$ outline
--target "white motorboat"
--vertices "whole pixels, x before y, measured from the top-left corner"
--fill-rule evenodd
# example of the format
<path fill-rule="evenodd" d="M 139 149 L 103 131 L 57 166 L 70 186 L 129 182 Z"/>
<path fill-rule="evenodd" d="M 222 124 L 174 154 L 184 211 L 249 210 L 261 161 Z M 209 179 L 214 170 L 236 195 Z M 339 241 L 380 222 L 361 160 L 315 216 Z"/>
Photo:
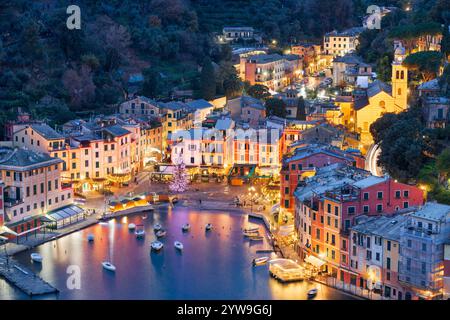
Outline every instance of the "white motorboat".
<path fill-rule="evenodd" d="M 140 230 L 136 230 L 135 233 L 135 234 L 137 238 L 141 238 L 145 236 L 145 230 L 141 229 Z"/>
<path fill-rule="evenodd" d="M 269 259 L 269 257 L 261 257 L 253 259 L 253 265 L 256 266 L 262 265 L 266 264 Z"/>
<path fill-rule="evenodd" d="M 244 236 L 248 237 L 259 236 L 260 234 L 258 230 L 256 231 L 245 231 L 244 229 L 243 234 Z"/>
<path fill-rule="evenodd" d="M 129 230 L 133 230 L 136 229 L 136 225 L 134 223 L 130 223 L 129 225 L 128 223 L 128 228 Z"/>
<path fill-rule="evenodd" d="M 94 240 L 94 235 L 92 234 L 88 234 L 87 238 L 88 242 L 93 242 Z"/>
<path fill-rule="evenodd" d="M 156 232 L 156 236 L 159 238 L 163 237 L 165 236 L 167 232 L 164 230 L 160 230 Z"/>
<path fill-rule="evenodd" d="M 254 235 L 256 236 L 250 236 L 247 238 L 251 241 L 263 241 L 264 237 L 259 235 Z"/>
<path fill-rule="evenodd" d="M 109 271 L 114 272 L 116 271 L 116 268 L 111 262 L 106 261 L 102 262 L 102 264 L 103 268 Z"/>
<path fill-rule="evenodd" d="M 159 241 L 155 241 L 151 243 L 151 249 L 157 251 L 161 250 L 163 247 L 163 243 Z"/>
<path fill-rule="evenodd" d="M 211 223 L 207 223 L 209 224 L 206 224 L 205 229 L 206 231 L 210 231 L 213 227 L 213 225 Z"/>
<path fill-rule="evenodd" d="M 316 296 L 318 292 L 318 289 L 316 288 L 312 288 L 314 289 L 309 290 L 307 293 L 308 298 L 312 298 Z"/>
<path fill-rule="evenodd" d="M 162 229 L 162 226 L 158 223 L 153 226 L 153 227 L 155 231 L 158 231 Z"/>
<path fill-rule="evenodd" d="M 184 247 L 182 243 L 178 241 L 175 241 L 174 244 L 175 248 L 179 250 L 183 250 Z"/>
<path fill-rule="evenodd" d="M 190 226 L 191 227 L 189 223 L 187 223 L 182 226 L 182 231 L 186 232 L 190 230 Z"/>
<path fill-rule="evenodd" d="M 242 231 L 249 233 L 259 232 L 259 227 L 252 227 L 250 228 L 244 228 L 244 230 Z"/>
<path fill-rule="evenodd" d="M 41 255 L 38 253 L 32 253 L 30 256 L 32 261 L 37 263 L 41 263 L 43 259 Z"/>

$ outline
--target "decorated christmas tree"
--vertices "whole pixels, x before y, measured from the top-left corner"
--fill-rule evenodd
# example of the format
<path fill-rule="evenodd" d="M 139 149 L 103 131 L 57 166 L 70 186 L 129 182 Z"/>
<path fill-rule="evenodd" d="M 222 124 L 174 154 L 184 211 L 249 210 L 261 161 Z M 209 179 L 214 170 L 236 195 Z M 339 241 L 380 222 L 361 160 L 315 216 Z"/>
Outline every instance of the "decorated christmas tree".
<path fill-rule="evenodd" d="M 181 193 L 187 190 L 188 184 L 188 177 L 185 166 L 182 160 L 176 164 L 174 168 L 173 179 L 170 184 L 169 187 L 170 191 L 174 193 Z"/>

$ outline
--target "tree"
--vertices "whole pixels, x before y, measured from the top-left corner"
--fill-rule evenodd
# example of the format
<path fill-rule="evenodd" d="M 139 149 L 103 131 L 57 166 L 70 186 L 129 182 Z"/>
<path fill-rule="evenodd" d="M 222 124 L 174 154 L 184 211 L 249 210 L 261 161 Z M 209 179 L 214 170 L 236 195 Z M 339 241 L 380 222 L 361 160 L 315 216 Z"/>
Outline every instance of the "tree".
<path fill-rule="evenodd" d="M 304 99 L 301 95 L 298 99 L 297 108 L 297 120 L 300 120 L 305 121 L 306 119 L 306 108 Z"/>
<path fill-rule="evenodd" d="M 216 93 L 216 87 L 215 72 L 211 61 L 208 57 L 204 59 L 200 76 L 200 93 L 202 98 L 206 100 L 214 100 Z"/>
<path fill-rule="evenodd" d="M 390 55 L 386 54 L 385 53 L 377 62 L 377 69 L 376 67 L 377 73 L 377 78 L 382 81 L 384 82 L 388 82 L 391 80 L 392 72 L 392 68 L 391 64 L 393 59 Z"/>
<path fill-rule="evenodd" d="M 269 90 L 269 88 L 263 85 L 256 84 L 251 86 L 250 86 L 247 91 L 247 94 L 257 99 L 266 99 L 271 96 Z"/>
<path fill-rule="evenodd" d="M 188 186 L 188 177 L 186 172 L 185 165 L 181 159 L 175 166 L 174 168 L 173 179 L 170 184 L 169 187 L 170 191 L 176 193 L 182 193 L 187 190 Z"/>
<path fill-rule="evenodd" d="M 154 98 L 161 94 L 162 92 L 162 80 L 159 72 L 158 72 L 153 68 L 149 68 L 143 71 L 144 78 L 144 81 L 142 89 L 142 95 L 146 96 L 147 97 Z"/>
<path fill-rule="evenodd" d="M 284 118 L 284 116 L 285 118 L 287 113 L 286 108 L 286 104 L 282 99 L 272 98 L 268 98 L 265 103 L 266 111 L 267 115 L 272 115 Z"/>
<path fill-rule="evenodd" d="M 450 176 L 450 147 L 447 147 L 436 159 L 436 167 L 439 172 L 439 177 L 440 177 L 439 181 L 442 183 L 446 183 Z"/>
<path fill-rule="evenodd" d="M 376 143 L 380 146 L 381 152 L 380 156 L 378 160 L 378 164 L 385 168 L 388 173 L 396 179 L 407 182 L 412 179 L 416 179 L 420 171 L 426 162 L 436 153 L 435 149 L 434 142 L 427 138 L 426 129 L 421 120 L 421 112 L 420 108 L 414 106 L 410 109 L 398 114 L 386 114 L 373 123 L 370 129 Z"/>
<path fill-rule="evenodd" d="M 441 51 L 442 53 L 446 59 L 450 56 L 450 36 L 449 29 L 450 25 L 449 24 L 445 24 L 443 30 L 443 37 L 441 41 Z"/>
<path fill-rule="evenodd" d="M 243 85 L 241 81 L 238 76 L 235 73 L 230 75 L 225 79 L 223 84 L 225 92 L 227 98 L 234 98 L 238 96 L 242 93 L 243 87 Z"/>
<path fill-rule="evenodd" d="M 422 51 L 410 55 L 404 60 L 403 65 L 409 69 L 419 74 L 424 82 L 429 81 L 433 79 L 437 76 L 442 60 L 442 55 L 440 52 L 432 51 Z"/>
<path fill-rule="evenodd" d="M 75 107 L 79 107 L 84 105 L 93 100 L 95 96 L 95 91 L 96 87 L 93 81 L 92 77 L 92 73 L 89 67 L 83 64 L 81 68 L 78 72 L 73 69 L 69 69 L 64 73 L 62 81 L 71 98 L 71 105 Z"/>

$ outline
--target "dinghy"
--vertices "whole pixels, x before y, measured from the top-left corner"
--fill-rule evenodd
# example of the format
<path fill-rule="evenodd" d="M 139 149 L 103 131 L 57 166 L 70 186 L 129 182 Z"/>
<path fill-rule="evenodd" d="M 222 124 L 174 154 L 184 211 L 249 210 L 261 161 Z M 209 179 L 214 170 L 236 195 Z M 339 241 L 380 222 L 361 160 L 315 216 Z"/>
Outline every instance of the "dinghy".
<path fill-rule="evenodd" d="M 136 227 L 137 226 L 133 223 L 131 223 L 128 225 L 128 229 L 130 230 L 134 230 Z"/>
<path fill-rule="evenodd" d="M 310 299 L 316 296 L 318 292 L 318 289 L 316 288 L 314 288 L 310 290 L 307 293 L 307 297 Z"/>
<path fill-rule="evenodd" d="M 38 253 L 32 253 L 30 256 L 32 261 L 37 263 L 41 263 L 43 259 L 41 255 Z"/>
<path fill-rule="evenodd" d="M 163 243 L 159 241 L 155 241 L 151 243 L 151 249 L 157 251 L 161 250 L 163 247 Z"/>
<path fill-rule="evenodd" d="M 174 247 L 179 250 L 181 250 L 179 251 L 183 250 L 184 247 L 182 243 L 178 241 L 175 241 L 174 243 Z"/>
<path fill-rule="evenodd" d="M 258 266 L 266 264 L 269 259 L 269 257 L 259 257 L 261 258 L 257 258 L 253 259 L 253 264 L 254 266 Z"/>
<path fill-rule="evenodd" d="M 162 229 L 162 226 L 158 223 L 153 226 L 153 227 L 155 231 L 158 231 Z"/>
<path fill-rule="evenodd" d="M 94 235 L 93 234 L 89 234 L 87 237 L 88 242 L 93 242 L 94 240 Z"/>
<path fill-rule="evenodd" d="M 205 229 L 206 231 L 210 231 L 212 228 L 213 227 L 211 223 L 207 223 L 209 224 L 206 224 Z"/>
<path fill-rule="evenodd" d="M 102 264 L 103 268 L 109 271 L 114 272 L 116 271 L 116 268 L 111 262 L 106 261 L 102 262 Z"/>
<path fill-rule="evenodd" d="M 165 236 L 167 232 L 164 230 L 160 230 L 156 232 L 156 236 L 159 238 L 163 237 Z"/>
<path fill-rule="evenodd" d="M 182 231 L 185 232 L 189 231 L 191 226 L 189 225 L 191 224 L 187 223 L 182 226 Z"/>

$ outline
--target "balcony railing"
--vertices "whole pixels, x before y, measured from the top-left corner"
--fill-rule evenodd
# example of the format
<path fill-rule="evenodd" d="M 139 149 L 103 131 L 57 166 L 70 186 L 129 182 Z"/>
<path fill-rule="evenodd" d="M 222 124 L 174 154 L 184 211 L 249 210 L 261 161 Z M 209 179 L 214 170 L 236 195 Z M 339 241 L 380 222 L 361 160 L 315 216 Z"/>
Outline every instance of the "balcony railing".
<path fill-rule="evenodd" d="M 17 199 L 5 198 L 4 201 L 4 206 L 7 207 L 12 207 L 23 203 L 23 199 Z"/>

